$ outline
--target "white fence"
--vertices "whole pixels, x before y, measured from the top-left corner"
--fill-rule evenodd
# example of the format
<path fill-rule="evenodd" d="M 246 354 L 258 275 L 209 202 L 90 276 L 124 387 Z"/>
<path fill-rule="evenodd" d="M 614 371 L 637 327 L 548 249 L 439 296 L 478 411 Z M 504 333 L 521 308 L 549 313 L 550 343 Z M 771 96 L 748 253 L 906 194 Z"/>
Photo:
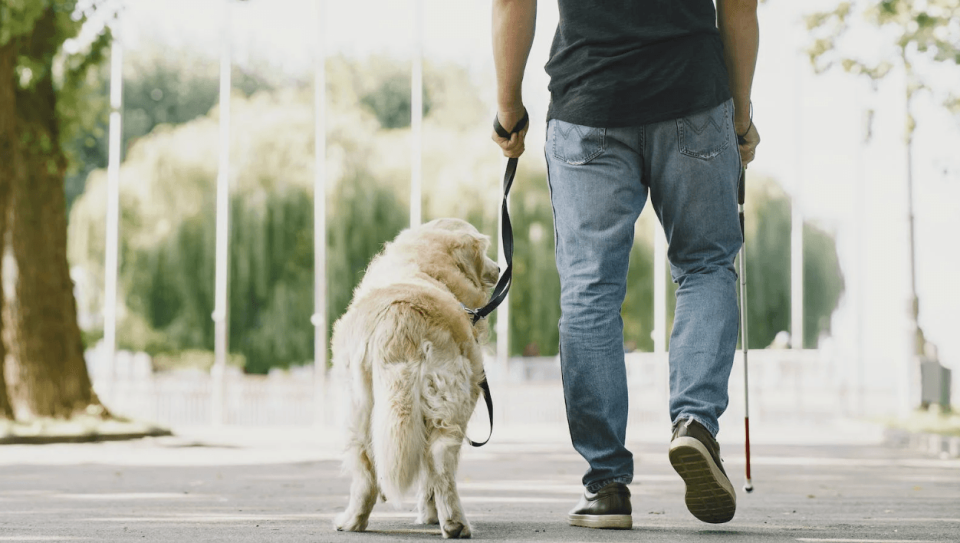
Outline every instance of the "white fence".
<path fill-rule="evenodd" d="M 842 365 L 814 350 L 759 350 L 750 352 L 751 419 L 823 421 L 841 415 L 883 416 L 894 413 L 897 393 L 893 382 L 890 387 L 862 390 L 843 379 Z M 267 376 L 244 375 L 235 369 L 227 372 L 224 402 L 225 423 L 231 425 L 268 426 L 309 426 L 322 417 L 325 425 L 335 423 L 341 402 L 342 383 L 336 375 L 329 376 L 323 389 L 315 388 L 311 367 L 301 367 L 289 372 L 275 372 Z M 209 373 L 190 371 L 153 374 L 142 367 L 150 362 L 142 357 L 120 353 L 120 368 L 129 363 L 135 370 L 119 371 L 113 391 L 102 391 L 106 403 L 117 414 L 152 421 L 171 426 L 210 424 L 212 383 Z M 491 357 L 486 364 L 496 405 L 495 420 L 497 424 L 543 424 L 564 423 L 565 417 L 559 362 L 557 358 L 512 358 L 506 370 Z M 630 423 L 660 422 L 667 420 L 668 398 L 668 366 L 666 358 L 649 353 L 631 353 L 626 355 L 630 397 Z M 730 380 L 730 403 L 727 416 L 742 416 L 743 404 L 742 358 L 738 352 Z M 97 372 L 93 372 L 95 387 L 105 382 Z"/>

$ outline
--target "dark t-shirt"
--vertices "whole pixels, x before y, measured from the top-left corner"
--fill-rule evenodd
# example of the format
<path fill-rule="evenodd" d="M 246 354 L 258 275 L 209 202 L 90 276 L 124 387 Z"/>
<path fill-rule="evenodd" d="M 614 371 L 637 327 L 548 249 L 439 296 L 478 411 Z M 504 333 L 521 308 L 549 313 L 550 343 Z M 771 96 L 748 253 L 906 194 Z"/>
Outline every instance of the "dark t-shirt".
<path fill-rule="evenodd" d="M 560 18 L 546 70 L 550 77 L 551 102 L 547 117 L 587 126 L 602 127 L 635 126 L 677 118 L 718 105 L 730 97 L 722 46 L 716 24 L 716 12 L 712 0 L 559 0 Z"/>

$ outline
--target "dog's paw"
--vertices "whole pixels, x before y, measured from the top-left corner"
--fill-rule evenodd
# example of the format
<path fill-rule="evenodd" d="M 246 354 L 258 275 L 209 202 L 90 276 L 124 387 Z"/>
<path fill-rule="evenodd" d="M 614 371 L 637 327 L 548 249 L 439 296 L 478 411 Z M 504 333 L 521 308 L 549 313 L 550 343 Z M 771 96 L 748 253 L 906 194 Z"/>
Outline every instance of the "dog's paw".
<path fill-rule="evenodd" d="M 462 523 L 452 520 L 448 520 L 443 523 L 441 529 L 442 535 L 444 539 L 466 539 L 471 537 L 471 531 L 469 525 L 466 523 Z"/>
<path fill-rule="evenodd" d="M 350 515 L 347 511 L 337 516 L 334 520 L 334 526 L 337 531 L 346 531 L 357 532 L 364 531 L 367 526 L 367 520 L 355 515 Z"/>
<path fill-rule="evenodd" d="M 418 514 L 415 524 L 428 525 L 435 525 L 439 524 L 439 519 L 438 519 L 436 511 L 431 512 L 422 512 Z"/>
<path fill-rule="evenodd" d="M 429 500 L 422 500 L 418 506 L 418 513 L 416 521 L 416 524 L 433 525 L 439 524 L 439 520 L 436 506 L 432 498 Z"/>

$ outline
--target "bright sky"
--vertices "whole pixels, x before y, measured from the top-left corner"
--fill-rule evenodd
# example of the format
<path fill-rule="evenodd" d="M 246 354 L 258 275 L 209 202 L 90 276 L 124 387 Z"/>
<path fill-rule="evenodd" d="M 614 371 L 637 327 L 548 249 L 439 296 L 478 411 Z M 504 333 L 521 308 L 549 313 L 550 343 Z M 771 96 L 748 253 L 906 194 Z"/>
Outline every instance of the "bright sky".
<path fill-rule="evenodd" d="M 777 178 L 791 194 L 799 196 L 804 215 L 836 233 L 848 290 L 835 319 L 832 344 L 839 359 L 849 361 L 848 376 L 856 372 L 857 330 L 862 330 L 866 373 L 884 381 L 903 380 L 908 343 L 907 322 L 909 254 L 907 242 L 903 78 L 895 72 L 876 92 L 854 77 L 837 73 L 815 76 L 801 50 L 807 38 L 800 13 L 832 6 L 829 0 L 798 2 L 771 0 L 761 7 L 761 51 L 754 90 L 755 120 L 763 139 L 750 172 Z M 920 321 L 929 338 L 940 347 L 941 359 L 960 376 L 960 281 L 955 278 L 960 262 L 960 162 L 958 121 L 925 97 L 918 102 L 915 168 L 917 271 L 921 310 Z M 251 0 L 233 7 L 234 56 L 239 63 L 266 59 L 283 71 L 305 80 L 310 72 L 319 25 L 316 0 Z M 379 53 L 409 59 L 413 50 L 413 1 L 354 0 L 327 3 L 324 41 L 328 54 L 342 53 L 357 56 Z M 424 0 L 424 49 L 426 58 L 456 62 L 470 67 L 484 86 L 484 100 L 493 103 L 489 2 L 474 0 Z M 218 55 L 223 3 L 218 0 L 138 0 L 127 4 L 125 40 L 131 48 L 156 41 L 193 48 Z M 544 66 L 558 15 L 555 1 L 539 3 L 538 30 L 525 81 L 525 98 L 533 120 L 525 160 L 542 160 L 543 123 L 548 99 Z M 870 143 L 863 144 L 865 109 L 876 109 Z M 866 53 L 881 50 L 861 35 L 859 48 Z M 942 74 L 943 85 L 956 83 L 957 68 Z"/>

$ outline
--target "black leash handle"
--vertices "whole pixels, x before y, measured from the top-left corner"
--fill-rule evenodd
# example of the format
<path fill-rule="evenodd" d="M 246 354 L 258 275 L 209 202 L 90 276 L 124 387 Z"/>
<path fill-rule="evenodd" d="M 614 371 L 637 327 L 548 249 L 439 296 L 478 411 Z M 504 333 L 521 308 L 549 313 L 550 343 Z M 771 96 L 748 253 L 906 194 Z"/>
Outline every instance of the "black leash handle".
<path fill-rule="evenodd" d="M 515 177 L 518 164 L 518 158 L 509 158 L 503 179 L 502 222 L 502 245 L 507 266 L 496 285 L 489 301 L 486 305 L 480 308 L 474 309 L 463 306 L 466 312 L 470 314 L 474 325 L 494 311 L 505 299 L 512 282 L 512 264 L 514 245 L 512 226 L 509 215 L 508 204 L 508 197 Z M 482 442 L 475 442 L 467 438 L 468 442 L 475 447 L 483 446 L 491 439 L 493 427 L 493 402 L 488 382 L 485 377 L 479 384 L 481 388 L 488 412 L 490 428 L 487 438 Z M 495 115 L 494 129 L 500 137 L 507 138 L 520 132 L 527 127 L 529 119 L 526 109 L 524 114 L 511 131 L 506 131 Z"/>

